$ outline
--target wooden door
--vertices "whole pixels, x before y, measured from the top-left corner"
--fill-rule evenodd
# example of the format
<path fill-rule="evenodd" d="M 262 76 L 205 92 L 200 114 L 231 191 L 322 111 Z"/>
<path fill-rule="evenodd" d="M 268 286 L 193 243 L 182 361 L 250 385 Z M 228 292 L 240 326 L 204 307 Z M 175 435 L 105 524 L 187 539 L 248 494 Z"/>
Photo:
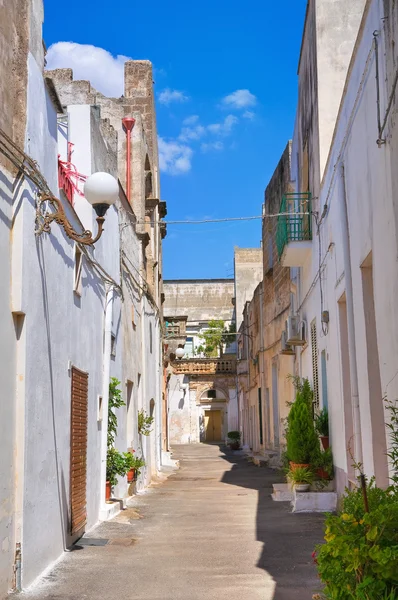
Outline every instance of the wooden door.
<path fill-rule="evenodd" d="M 206 440 L 207 442 L 216 441 L 221 441 L 221 410 L 211 410 L 209 411 L 205 411 L 205 424 Z"/>
<path fill-rule="evenodd" d="M 86 486 L 87 464 L 87 434 L 88 412 L 88 375 L 72 366 L 71 401 L 71 453 L 70 476 L 71 534 L 75 534 L 83 529 L 86 523 Z"/>

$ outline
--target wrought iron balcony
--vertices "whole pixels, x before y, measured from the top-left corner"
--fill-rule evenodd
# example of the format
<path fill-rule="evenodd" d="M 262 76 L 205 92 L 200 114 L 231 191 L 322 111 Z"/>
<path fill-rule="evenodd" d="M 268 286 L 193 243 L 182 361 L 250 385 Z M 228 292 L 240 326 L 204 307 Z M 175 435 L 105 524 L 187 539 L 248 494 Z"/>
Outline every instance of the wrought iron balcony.
<path fill-rule="evenodd" d="M 311 223 L 312 219 L 311 210 L 311 195 L 308 191 L 301 193 L 286 193 L 282 198 L 277 225 L 276 242 L 279 258 L 283 266 L 290 267 L 294 267 L 303 266 L 311 250 L 312 230 Z"/>

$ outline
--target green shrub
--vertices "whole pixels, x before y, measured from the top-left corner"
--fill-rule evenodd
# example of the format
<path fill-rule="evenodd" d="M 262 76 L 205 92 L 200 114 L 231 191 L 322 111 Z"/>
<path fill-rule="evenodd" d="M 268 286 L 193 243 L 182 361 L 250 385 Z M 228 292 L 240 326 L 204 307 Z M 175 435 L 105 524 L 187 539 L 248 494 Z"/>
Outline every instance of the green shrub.
<path fill-rule="evenodd" d="M 240 441 L 241 435 L 240 431 L 229 431 L 227 435 L 228 439 L 232 441 Z"/>
<path fill-rule="evenodd" d="M 138 413 L 138 430 L 139 434 L 146 436 L 149 436 L 152 430 L 150 429 L 154 421 L 154 417 L 150 416 L 148 416 L 144 410 L 145 409 L 141 409 Z"/>
<path fill-rule="evenodd" d="M 298 467 L 293 470 L 288 470 L 287 476 L 288 480 L 295 484 L 312 484 L 314 477 L 312 470 L 306 467 Z"/>
<path fill-rule="evenodd" d="M 118 451 L 114 448 L 110 448 L 107 452 L 106 474 L 106 478 L 110 483 L 112 487 L 116 485 L 118 481 L 118 476 L 121 477 L 125 476 L 132 467 L 132 459 L 134 459 L 133 455 L 127 452 L 126 453 L 122 453 Z"/>
<path fill-rule="evenodd" d="M 326 543 L 317 547 L 316 551 L 319 576 L 326 586 L 324 592 L 332 600 L 374 600 L 385 597 L 390 598 L 398 584 L 398 495 L 393 487 L 383 491 L 371 482 L 367 485 L 369 513 L 365 513 L 362 489 L 348 491 L 343 500 L 343 511 L 338 516 L 328 515 L 326 522 L 325 539 Z"/>
<path fill-rule="evenodd" d="M 329 435 L 329 418 L 328 411 L 325 407 L 315 416 L 315 430 L 319 436 L 328 437 Z"/>
<path fill-rule="evenodd" d="M 311 464 L 312 460 L 319 454 L 319 441 L 315 431 L 312 415 L 312 399 L 313 395 L 308 380 L 306 379 L 296 387 L 296 399 L 292 406 L 288 417 L 287 438 L 287 454 L 290 461 L 297 463 Z"/>

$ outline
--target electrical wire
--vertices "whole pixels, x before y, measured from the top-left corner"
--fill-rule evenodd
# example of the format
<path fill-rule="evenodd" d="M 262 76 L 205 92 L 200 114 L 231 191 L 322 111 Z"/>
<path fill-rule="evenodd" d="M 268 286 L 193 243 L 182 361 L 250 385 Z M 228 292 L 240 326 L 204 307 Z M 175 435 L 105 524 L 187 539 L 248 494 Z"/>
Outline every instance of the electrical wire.
<path fill-rule="evenodd" d="M 153 221 L 137 220 L 137 224 L 156 225 L 182 225 L 216 223 L 224 222 L 243 221 L 247 221 L 271 218 L 276 218 L 282 216 L 291 216 L 291 213 L 277 213 L 273 214 L 267 214 L 258 216 L 236 217 L 229 217 L 213 219 L 189 220 L 169 220 Z M 296 216 L 307 216 L 311 213 L 305 212 L 301 213 L 295 213 Z M 128 226 L 128 224 L 124 224 L 124 226 Z"/>

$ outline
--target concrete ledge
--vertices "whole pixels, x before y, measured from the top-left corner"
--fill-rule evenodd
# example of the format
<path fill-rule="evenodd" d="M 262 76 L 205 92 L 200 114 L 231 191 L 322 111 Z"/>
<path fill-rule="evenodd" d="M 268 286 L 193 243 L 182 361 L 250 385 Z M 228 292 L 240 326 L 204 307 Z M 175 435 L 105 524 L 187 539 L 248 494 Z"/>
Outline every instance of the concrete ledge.
<path fill-rule="evenodd" d="M 337 508 L 337 494 L 334 492 L 305 492 L 301 493 L 294 490 L 293 493 L 292 508 L 292 512 L 335 512 Z"/>
<path fill-rule="evenodd" d="M 177 460 L 172 459 L 172 453 L 170 452 L 162 451 L 161 461 L 162 465 L 162 467 L 171 467 L 177 469 L 179 468 L 179 461 Z"/>
<path fill-rule="evenodd" d="M 278 484 L 273 484 L 273 492 L 271 495 L 272 499 L 279 502 L 283 501 L 290 502 L 293 500 L 293 492 L 290 485 L 287 483 L 282 483 Z"/>
<path fill-rule="evenodd" d="M 99 518 L 100 521 L 106 521 L 111 519 L 121 512 L 121 510 L 125 509 L 127 505 L 127 499 L 112 499 L 104 505 L 100 511 Z"/>

